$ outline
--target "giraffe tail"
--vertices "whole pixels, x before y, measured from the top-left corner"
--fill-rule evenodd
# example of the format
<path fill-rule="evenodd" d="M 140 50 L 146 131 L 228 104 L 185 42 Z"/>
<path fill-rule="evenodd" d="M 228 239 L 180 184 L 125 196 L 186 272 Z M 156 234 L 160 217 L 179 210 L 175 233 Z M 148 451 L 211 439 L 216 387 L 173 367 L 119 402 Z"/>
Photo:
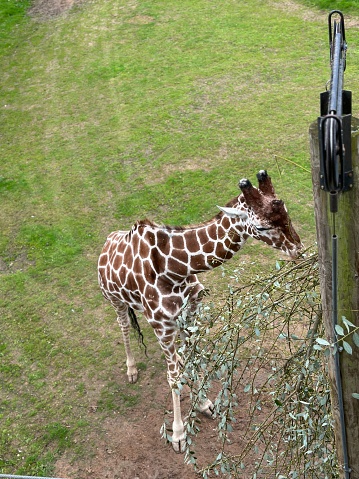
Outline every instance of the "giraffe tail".
<path fill-rule="evenodd" d="M 131 307 L 128 307 L 128 312 L 131 324 L 135 332 L 136 338 L 137 336 L 138 343 L 144 347 L 146 357 L 148 357 L 147 352 L 147 347 L 145 343 L 144 342 L 144 337 L 137 319 L 136 315 L 134 311 Z"/>

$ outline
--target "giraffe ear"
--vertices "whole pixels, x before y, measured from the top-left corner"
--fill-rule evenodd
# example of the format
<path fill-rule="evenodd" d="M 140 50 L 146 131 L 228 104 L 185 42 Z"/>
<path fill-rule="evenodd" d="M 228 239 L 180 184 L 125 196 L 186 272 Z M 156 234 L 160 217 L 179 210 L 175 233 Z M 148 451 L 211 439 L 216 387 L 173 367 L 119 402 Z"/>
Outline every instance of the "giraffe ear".
<path fill-rule="evenodd" d="M 230 217 L 233 218 L 240 218 L 244 220 L 245 220 L 249 217 L 248 216 L 246 213 L 235 208 L 227 207 L 221 207 L 217 205 L 217 206 L 225 215 Z"/>

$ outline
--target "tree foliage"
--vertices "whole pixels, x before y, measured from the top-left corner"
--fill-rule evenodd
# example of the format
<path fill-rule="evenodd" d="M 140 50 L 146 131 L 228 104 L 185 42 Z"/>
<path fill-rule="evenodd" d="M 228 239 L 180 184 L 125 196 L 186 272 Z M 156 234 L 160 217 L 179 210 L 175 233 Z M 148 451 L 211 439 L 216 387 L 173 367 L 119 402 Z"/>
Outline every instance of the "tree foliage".
<path fill-rule="evenodd" d="M 185 460 L 196 468 L 204 478 L 220 475 L 235 477 L 322 478 L 337 478 L 337 464 L 335 452 L 328 376 L 322 346 L 315 340 L 324 335 L 321 319 L 317 255 L 308 251 L 305 258 L 297 262 L 277 262 L 275 272 L 267 278 L 256 277 L 251 283 L 230 289 L 226 302 L 220 307 L 207 301 L 196 316 L 189 321 L 185 308 L 179 326 L 190 333 L 180 352 L 184 360 L 183 374 L 178 384 L 178 389 L 189 388 L 191 404 L 186 425 L 187 445 Z M 211 464 L 199 464 L 196 453 L 196 440 L 202 432 L 200 418 L 195 406 L 208 395 L 213 400 L 218 450 Z M 165 438 L 172 439 L 166 421 L 162 429 Z M 240 276 L 232 278 L 240 284 Z"/>

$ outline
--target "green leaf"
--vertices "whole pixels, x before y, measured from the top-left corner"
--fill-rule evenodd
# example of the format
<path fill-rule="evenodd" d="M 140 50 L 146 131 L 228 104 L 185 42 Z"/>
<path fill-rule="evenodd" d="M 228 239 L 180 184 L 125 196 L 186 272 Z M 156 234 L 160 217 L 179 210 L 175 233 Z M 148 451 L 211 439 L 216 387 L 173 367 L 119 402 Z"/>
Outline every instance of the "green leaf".
<path fill-rule="evenodd" d="M 347 342 L 343 340 L 343 346 L 345 350 L 348 354 L 352 354 L 352 349 L 351 345 Z"/>
<path fill-rule="evenodd" d="M 354 332 L 353 335 L 353 341 L 356 346 L 359 347 L 359 334 L 356 332 Z"/>
<path fill-rule="evenodd" d="M 341 325 L 336 324 L 335 326 L 335 330 L 338 335 L 343 336 L 344 336 L 345 332 L 344 334 L 344 330 Z"/>
<path fill-rule="evenodd" d="M 316 338 L 316 342 L 321 345 L 329 346 L 330 344 L 326 339 L 322 338 Z"/>
<path fill-rule="evenodd" d="M 357 393 L 352 393 L 352 397 L 356 399 L 359 399 L 359 394 Z"/>
<path fill-rule="evenodd" d="M 356 328 L 354 327 L 357 327 L 344 316 L 342 316 L 342 320 L 346 327 L 347 327 L 348 333 L 350 329 L 350 327 Z"/>

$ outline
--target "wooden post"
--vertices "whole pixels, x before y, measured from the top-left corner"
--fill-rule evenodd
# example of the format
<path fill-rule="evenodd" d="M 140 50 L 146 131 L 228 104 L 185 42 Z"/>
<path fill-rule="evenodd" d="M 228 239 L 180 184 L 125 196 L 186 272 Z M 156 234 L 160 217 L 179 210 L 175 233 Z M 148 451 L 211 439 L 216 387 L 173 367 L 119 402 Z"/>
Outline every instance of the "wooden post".
<path fill-rule="evenodd" d="M 336 233 L 338 241 L 338 323 L 346 329 L 342 322 L 342 315 L 359 327 L 359 120 L 352 117 L 352 147 L 353 187 L 350 191 L 339 194 L 338 211 L 335 215 Z M 320 165 L 317 121 L 310 126 L 310 140 L 312 175 L 319 260 L 319 268 L 324 324 L 328 341 L 333 342 L 332 307 L 332 273 L 331 269 L 332 259 L 332 215 L 329 208 L 329 193 L 320 190 Z M 359 400 L 353 397 L 352 393 L 359 393 L 359 347 L 354 346 L 351 335 L 346 340 L 353 348 L 352 356 L 344 351 L 340 353 L 340 365 L 342 381 L 345 419 L 345 426 L 348 450 L 348 465 L 351 470 L 349 479 L 359 479 Z M 335 437 L 339 466 L 339 477 L 344 479 L 342 444 L 338 404 L 338 396 L 334 366 L 334 358 L 332 354 L 329 359 L 329 370 L 331 386 L 331 397 L 335 431 Z"/>

